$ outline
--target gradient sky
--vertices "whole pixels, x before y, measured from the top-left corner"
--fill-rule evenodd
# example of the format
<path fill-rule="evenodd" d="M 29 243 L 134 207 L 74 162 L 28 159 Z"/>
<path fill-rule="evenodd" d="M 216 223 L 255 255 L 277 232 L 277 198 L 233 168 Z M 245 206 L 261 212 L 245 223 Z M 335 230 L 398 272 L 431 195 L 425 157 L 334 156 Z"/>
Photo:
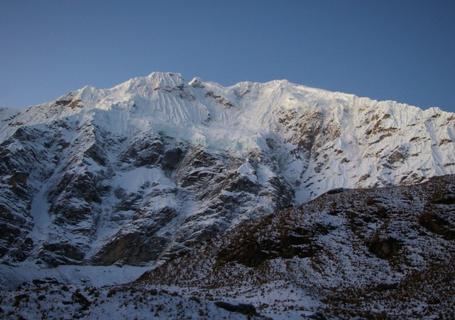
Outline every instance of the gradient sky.
<path fill-rule="evenodd" d="M 117 1 L 75 0 L 0 0 L 0 106 L 21 107 L 50 100 L 85 85 L 108 87 L 135 76 L 146 75 L 153 71 L 181 72 L 188 81 L 194 76 L 228 85 L 244 80 L 263 81 L 283 78 L 310 86 L 351 93 L 378 99 L 391 99 L 423 107 L 438 106 L 445 110 L 455 111 L 455 1 L 449 0 L 320 0 L 306 1 L 228 0 Z"/>

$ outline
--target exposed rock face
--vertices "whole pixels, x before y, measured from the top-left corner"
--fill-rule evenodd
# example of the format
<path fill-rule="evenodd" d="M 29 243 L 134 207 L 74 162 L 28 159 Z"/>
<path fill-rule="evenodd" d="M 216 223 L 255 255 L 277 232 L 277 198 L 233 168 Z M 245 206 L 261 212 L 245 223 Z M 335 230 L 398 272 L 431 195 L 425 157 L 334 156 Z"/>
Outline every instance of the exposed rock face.
<path fill-rule="evenodd" d="M 28 259 L 54 266 L 62 264 L 128 264 L 141 265 L 169 259 L 227 231 L 246 220 L 260 218 L 281 209 L 301 204 L 327 191 L 338 188 L 371 187 L 417 183 L 434 176 L 455 173 L 454 115 L 437 109 L 424 110 L 393 102 L 379 102 L 350 95 L 309 88 L 284 81 L 274 81 L 264 84 L 243 82 L 228 88 L 196 79 L 187 84 L 178 73 L 155 73 L 145 77 L 132 79 L 110 89 L 84 88 L 70 93 L 52 102 L 27 109 L 18 113 L 0 111 L 0 258 L 2 262 L 15 263 Z M 273 252 L 272 256 L 304 257 L 316 254 L 320 247 L 313 244 L 314 230 L 302 229 L 283 234 L 280 244 L 263 242 L 242 247 L 245 252 L 236 257 L 250 265 L 261 264 L 266 257 L 249 260 L 248 252 L 258 250 Z M 394 258 L 404 245 L 381 235 L 376 238 L 366 240 L 373 255 Z M 453 230 L 447 227 L 445 217 L 428 214 L 420 217 L 420 225 L 447 238 L 453 237 Z M 440 201 L 453 201 L 442 197 Z"/>
<path fill-rule="evenodd" d="M 85 253 L 80 249 L 76 246 L 70 243 L 57 242 L 59 243 L 44 243 L 41 248 L 38 257 L 49 265 L 54 267 L 63 264 L 79 264 L 84 257 Z"/>
<path fill-rule="evenodd" d="M 114 263 L 139 264 L 149 261 L 156 260 L 166 248 L 170 241 L 168 238 L 158 235 L 158 231 L 176 217 L 177 213 L 174 208 L 165 207 L 158 212 L 138 212 L 133 219 L 134 229 L 126 231 L 121 230 L 115 235 L 109 241 L 96 255 L 92 260 L 95 264 L 109 265 Z"/>

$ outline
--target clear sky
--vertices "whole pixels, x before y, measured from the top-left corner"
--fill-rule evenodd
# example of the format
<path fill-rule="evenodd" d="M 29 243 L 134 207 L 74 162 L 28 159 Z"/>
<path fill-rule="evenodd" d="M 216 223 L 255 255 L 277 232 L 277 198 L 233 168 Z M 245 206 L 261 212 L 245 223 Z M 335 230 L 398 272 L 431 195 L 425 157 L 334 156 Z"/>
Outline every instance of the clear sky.
<path fill-rule="evenodd" d="M 44 102 L 86 85 L 109 87 L 135 76 L 146 75 L 153 71 L 181 72 L 188 81 L 194 76 L 228 85 L 244 80 L 263 81 L 283 78 L 310 86 L 351 93 L 378 99 L 390 99 L 425 107 L 436 106 L 455 112 L 455 0 L 295 0 L 228 0 L 117 1 L 113 0 L 0 0 L 0 106 L 19 107 Z"/>

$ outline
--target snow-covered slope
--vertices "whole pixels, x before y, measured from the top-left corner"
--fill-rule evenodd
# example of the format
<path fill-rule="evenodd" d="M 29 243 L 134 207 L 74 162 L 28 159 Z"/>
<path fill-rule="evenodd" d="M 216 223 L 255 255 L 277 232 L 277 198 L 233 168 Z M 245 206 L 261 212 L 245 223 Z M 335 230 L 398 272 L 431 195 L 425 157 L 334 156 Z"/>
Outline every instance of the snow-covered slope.
<path fill-rule="evenodd" d="M 110 89 L 82 88 L 43 105 L 34 106 L 16 114 L 0 112 L 0 207 L 3 213 L 0 219 L 0 251 L 3 261 L 41 261 L 48 265 L 71 264 L 140 264 L 162 260 L 226 230 L 244 220 L 262 216 L 280 208 L 303 203 L 333 188 L 373 187 L 421 182 L 433 176 L 455 173 L 455 115 L 436 108 L 425 110 L 391 101 L 377 101 L 346 94 L 310 88 L 283 80 L 264 83 L 243 82 L 228 87 L 196 78 L 187 82 L 177 73 L 153 73 L 148 76 L 131 79 Z"/>

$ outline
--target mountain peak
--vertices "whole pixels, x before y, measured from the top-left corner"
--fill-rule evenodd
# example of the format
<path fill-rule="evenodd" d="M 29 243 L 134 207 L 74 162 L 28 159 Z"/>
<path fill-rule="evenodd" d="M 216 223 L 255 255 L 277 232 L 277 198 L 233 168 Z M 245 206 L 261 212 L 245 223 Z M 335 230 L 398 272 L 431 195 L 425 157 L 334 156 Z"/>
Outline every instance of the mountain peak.
<path fill-rule="evenodd" d="M 138 91 L 142 91 L 145 89 L 157 90 L 163 88 L 171 88 L 184 85 L 185 81 L 183 77 L 180 73 L 164 72 L 153 72 L 146 76 L 132 78 L 110 89 L 116 89 L 125 90 L 132 94 L 134 90 Z"/>
<path fill-rule="evenodd" d="M 178 86 L 184 84 L 185 82 L 184 78 L 183 78 L 182 74 L 178 73 L 170 72 L 151 72 L 146 78 L 150 79 L 151 82 L 156 86 L 170 86 L 168 87 Z"/>

